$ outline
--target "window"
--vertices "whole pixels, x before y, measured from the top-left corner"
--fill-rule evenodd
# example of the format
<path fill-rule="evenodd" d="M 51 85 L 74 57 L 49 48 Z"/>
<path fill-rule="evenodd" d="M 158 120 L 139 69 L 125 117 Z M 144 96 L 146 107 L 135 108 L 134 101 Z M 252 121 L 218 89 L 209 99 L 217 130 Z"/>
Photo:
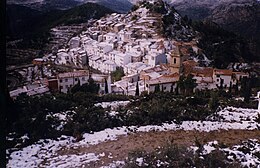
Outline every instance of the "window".
<path fill-rule="evenodd" d="M 60 83 L 62 83 L 62 79 L 60 79 Z"/>
<path fill-rule="evenodd" d="M 215 75 L 218 77 L 220 77 L 220 75 Z"/>
<path fill-rule="evenodd" d="M 175 65 L 177 61 L 175 57 L 174 59 L 174 63 Z"/>
<path fill-rule="evenodd" d="M 217 79 L 217 82 L 219 82 L 219 79 Z"/>
<path fill-rule="evenodd" d="M 75 81 L 78 81 L 78 78 L 75 78 Z"/>
<path fill-rule="evenodd" d="M 164 87 L 164 90 L 166 90 L 166 87 Z"/>
<path fill-rule="evenodd" d="M 65 79 L 65 82 L 68 82 L 68 79 Z"/>
<path fill-rule="evenodd" d="M 60 90 L 63 89 L 63 86 L 60 86 Z"/>
<path fill-rule="evenodd" d="M 67 89 L 70 87 L 67 85 L 64 87 Z"/>
<path fill-rule="evenodd" d="M 85 77 L 82 77 L 82 81 L 85 81 Z"/>

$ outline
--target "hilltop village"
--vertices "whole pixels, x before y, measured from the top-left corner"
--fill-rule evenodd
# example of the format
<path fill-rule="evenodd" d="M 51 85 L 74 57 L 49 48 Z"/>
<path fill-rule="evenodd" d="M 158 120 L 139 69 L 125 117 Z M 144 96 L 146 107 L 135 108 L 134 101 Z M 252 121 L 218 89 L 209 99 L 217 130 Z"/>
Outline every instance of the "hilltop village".
<path fill-rule="evenodd" d="M 227 90 L 235 86 L 239 89 L 238 83 L 244 77 L 248 77 L 249 73 L 240 72 L 236 72 L 231 69 L 217 69 L 209 66 L 210 60 L 203 54 L 203 50 L 198 47 L 198 37 L 197 32 L 193 31 L 190 27 L 184 24 L 180 15 L 165 4 L 164 10 L 168 11 L 163 15 L 155 12 L 149 8 L 149 3 L 157 3 L 155 2 L 149 2 L 145 4 L 140 4 L 139 8 L 132 11 L 127 14 L 119 14 L 115 13 L 106 16 L 98 20 L 91 20 L 87 29 L 83 31 L 79 34 L 71 38 L 66 46 L 60 46 L 56 54 L 50 54 L 40 58 L 34 59 L 33 63 L 35 67 L 28 70 L 27 74 L 38 76 L 34 73 L 39 72 L 38 78 L 28 79 L 32 84 L 17 89 L 10 92 L 11 97 L 15 97 L 24 92 L 30 95 L 42 94 L 50 91 L 67 93 L 74 85 L 87 83 L 91 77 L 100 87 L 99 94 L 105 94 L 109 93 L 131 95 L 139 95 L 143 92 L 151 93 L 158 89 L 165 92 L 172 92 L 179 89 L 177 84 L 180 79 L 190 77 L 194 79 L 196 84 L 193 90 L 214 89 L 223 88 Z M 51 65 L 73 67 L 75 71 L 67 72 L 59 72 L 48 67 Z M 172 16 L 174 23 L 166 30 L 163 29 L 164 16 Z M 111 73 L 120 71 L 124 74 L 120 80 L 116 80 L 111 77 Z M 63 35 L 59 33 L 58 29 L 52 29 L 52 33 L 54 33 L 56 38 L 62 39 Z M 170 31 L 173 38 L 166 38 L 162 31 Z M 200 54 L 200 58 L 196 57 Z"/>
<path fill-rule="evenodd" d="M 7 68 L 9 81 L 10 98 L 7 102 L 6 125 L 6 167 L 77 167 L 104 168 L 161 167 L 257 167 L 260 163 L 260 115 L 259 68 L 255 70 L 253 66 L 260 67 L 258 62 L 247 63 L 243 58 L 227 62 L 221 59 L 234 51 L 219 44 L 232 41 L 227 37 L 211 41 L 208 45 L 212 48 L 223 49 L 223 52 L 216 52 L 210 54 L 202 43 L 208 43 L 201 29 L 197 29 L 194 22 L 185 17 L 181 17 L 175 9 L 162 0 L 150 0 L 138 3 L 126 14 L 110 13 L 77 25 L 59 25 L 51 28 L 48 46 L 37 52 L 33 50 L 26 52 L 26 58 L 33 61 L 26 64 L 13 64 Z M 23 50 L 13 49 L 8 56 L 18 56 L 16 62 L 21 61 Z M 33 54 L 42 55 L 34 58 Z M 218 62 L 225 62 L 223 66 Z"/>

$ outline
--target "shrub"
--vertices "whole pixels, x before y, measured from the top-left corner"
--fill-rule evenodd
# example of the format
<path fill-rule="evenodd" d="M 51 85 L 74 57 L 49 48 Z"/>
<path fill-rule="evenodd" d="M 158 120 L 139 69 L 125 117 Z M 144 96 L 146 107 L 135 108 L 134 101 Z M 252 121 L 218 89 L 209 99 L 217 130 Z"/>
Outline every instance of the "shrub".
<path fill-rule="evenodd" d="M 201 156 L 188 149 L 183 146 L 179 146 L 174 144 L 169 144 L 165 146 L 164 147 L 155 149 L 155 151 L 149 153 L 141 150 L 138 150 L 130 152 L 128 158 L 126 162 L 125 168 L 142 167 L 167 167 L 182 168 L 205 167 L 209 167 L 216 168 L 214 167 L 229 168 L 237 168 L 241 167 L 240 165 L 234 162 L 229 162 L 226 157 L 225 153 L 218 150 L 216 150 L 207 155 Z"/>

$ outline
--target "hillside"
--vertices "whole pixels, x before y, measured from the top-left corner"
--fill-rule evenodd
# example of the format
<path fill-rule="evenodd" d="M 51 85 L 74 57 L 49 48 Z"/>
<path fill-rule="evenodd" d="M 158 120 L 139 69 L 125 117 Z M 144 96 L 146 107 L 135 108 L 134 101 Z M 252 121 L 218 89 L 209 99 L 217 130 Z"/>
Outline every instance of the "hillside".
<path fill-rule="evenodd" d="M 113 11 L 105 7 L 92 3 L 86 3 L 88 4 L 81 5 L 68 10 L 55 10 L 45 13 L 26 7 L 17 5 L 7 5 L 7 25 L 11 30 L 8 35 L 12 37 L 13 36 L 24 34 L 23 35 L 31 34 L 35 34 L 47 31 L 51 28 L 61 24 L 69 24 L 87 22 L 90 18 L 97 19 L 105 15 L 105 14 L 112 13 Z"/>
<path fill-rule="evenodd" d="M 20 149 L 11 149 L 7 150 L 9 160 L 7 166 L 12 167 L 55 167 L 59 166 L 64 167 L 97 167 L 106 166 L 106 168 L 120 167 L 141 167 L 142 164 L 149 164 L 149 167 L 158 167 L 158 159 L 162 165 L 167 164 L 174 165 L 177 161 L 182 163 L 184 158 L 195 158 L 187 167 L 192 167 L 202 165 L 209 167 L 208 162 L 213 163 L 218 167 L 222 167 L 223 161 L 230 166 L 234 164 L 238 167 L 255 166 L 260 162 L 259 153 L 259 112 L 254 109 L 227 107 L 201 120 L 196 120 L 196 116 L 192 119 L 187 116 L 187 120 L 179 121 L 158 123 L 158 125 L 150 125 L 148 120 L 137 125 L 121 126 L 106 129 L 99 131 L 92 131 L 82 134 L 80 138 L 76 137 L 62 135 L 55 139 L 41 139 L 33 144 Z M 41 121 L 42 126 L 47 127 L 43 122 L 49 122 L 53 124 L 52 120 L 56 120 L 57 124 L 52 126 L 66 129 L 67 123 L 71 130 L 72 123 L 78 126 L 86 125 L 85 130 L 89 128 L 91 122 L 94 129 L 104 124 L 110 120 L 116 125 L 127 117 L 133 118 L 127 121 L 132 123 L 139 122 L 143 117 L 150 118 L 150 122 L 171 114 L 170 111 L 162 113 L 158 111 L 147 111 L 142 113 L 148 113 L 142 117 L 137 104 L 144 102 L 141 100 L 105 102 L 94 104 L 97 114 L 93 115 L 94 111 L 77 112 L 51 113 L 46 114 L 47 121 Z M 198 152 L 186 156 L 183 150 L 180 150 L 168 147 L 184 147 Z M 27 134 L 19 139 L 25 142 L 31 141 L 31 134 Z M 214 153 L 215 150 L 225 152 L 221 154 L 215 155 L 211 159 L 207 154 Z M 130 112 L 124 114 L 124 108 L 129 108 L 128 105 L 136 107 Z M 10 143 L 17 134 L 9 134 L 7 139 Z M 175 103 L 179 100 L 174 99 L 170 99 Z M 74 123 L 77 118 L 81 123 Z M 105 117 L 103 123 L 99 118 Z M 176 165 L 177 168 L 181 168 L 184 166 Z M 177 115 L 181 116 L 180 109 Z M 196 110 L 191 110 L 195 114 Z M 176 155 L 179 151 L 180 156 Z M 167 97 L 169 100 L 170 93 Z M 206 162 L 202 161 L 207 158 Z M 194 98 L 200 101 L 201 99 Z M 146 97 L 141 99 L 148 99 Z"/>
<path fill-rule="evenodd" d="M 259 25 L 260 19 L 260 2 L 256 0 L 169 0 L 174 7 L 180 12 L 182 16 L 186 15 L 190 18 L 194 20 L 209 20 L 214 22 L 218 24 L 227 30 L 240 34 L 248 38 L 256 37 L 260 38 L 260 29 Z"/>
<path fill-rule="evenodd" d="M 131 9 L 132 5 L 128 0 L 27 0 L 23 1 L 19 0 L 7 0 L 7 4 L 11 4 L 20 5 L 28 7 L 32 9 L 36 9 L 37 10 L 47 12 L 45 11 L 58 10 L 65 10 L 81 5 L 88 3 L 95 3 L 106 7 L 111 9 L 112 10 L 122 13 L 126 13 L 127 12 Z"/>
<path fill-rule="evenodd" d="M 86 23 L 90 19 L 97 19 L 109 13 L 113 13 L 113 11 L 105 7 L 92 3 L 86 3 L 88 4 L 81 5 L 68 10 L 55 10 L 44 13 L 27 7 L 16 5 L 7 5 L 7 22 L 6 26 L 9 31 L 7 33 L 8 39 L 12 40 L 21 38 L 25 41 L 29 41 L 31 39 L 46 38 L 48 33 L 50 29 L 58 25 L 64 25 L 82 23 Z"/>

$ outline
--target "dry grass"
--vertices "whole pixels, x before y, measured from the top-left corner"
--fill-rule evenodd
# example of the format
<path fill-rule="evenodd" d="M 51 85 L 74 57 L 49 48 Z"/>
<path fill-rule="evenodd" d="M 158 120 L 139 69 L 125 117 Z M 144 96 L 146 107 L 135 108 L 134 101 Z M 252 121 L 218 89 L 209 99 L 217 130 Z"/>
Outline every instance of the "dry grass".
<path fill-rule="evenodd" d="M 134 133 L 127 136 L 120 136 L 117 140 L 104 142 L 97 145 L 86 146 L 82 146 L 76 149 L 69 149 L 63 150 L 58 153 L 61 155 L 67 154 L 88 153 L 96 153 L 97 155 L 104 152 L 105 156 L 100 158 L 100 160 L 94 163 L 90 163 L 89 165 L 86 165 L 86 167 L 98 167 L 106 165 L 115 161 L 121 161 L 125 159 L 130 151 L 137 150 L 144 150 L 148 152 L 152 151 L 159 146 L 163 146 L 167 143 L 172 143 L 185 146 L 189 146 L 194 145 L 196 139 L 201 143 L 206 143 L 210 141 L 217 140 L 219 144 L 223 144 L 227 146 L 231 146 L 236 144 L 240 144 L 242 141 L 250 139 L 256 139 L 260 140 L 260 131 L 258 130 L 248 131 L 250 130 L 231 130 L 227 131 L 225 130 L 208 132 L 188 131 L 179 130 L 177 131 L 155 132 Z M 109 155 L 114 158 L 108 158 Z"/>

